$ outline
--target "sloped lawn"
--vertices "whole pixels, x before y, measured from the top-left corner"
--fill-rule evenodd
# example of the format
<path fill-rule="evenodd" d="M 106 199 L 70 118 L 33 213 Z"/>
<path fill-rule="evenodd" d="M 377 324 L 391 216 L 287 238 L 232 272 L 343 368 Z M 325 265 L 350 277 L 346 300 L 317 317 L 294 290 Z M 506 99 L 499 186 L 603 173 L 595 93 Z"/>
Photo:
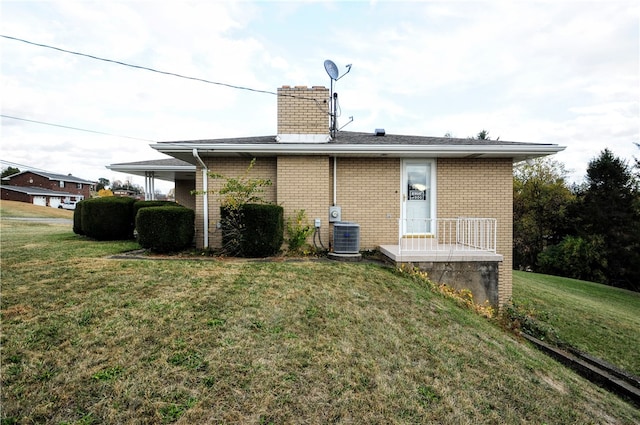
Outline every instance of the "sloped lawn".
<path fill-rule="evenodd" d="M 555 329 L 560 339 L 577 348 L 609 362 L 640 377 L 640 293 L 599 284 L 554 276 L 522 272 L 514 272 L 513 300 L 538 313 L 536 318 Z"/>
<path fill-rule="evenodd" d="M 67 226 L 2 221 L 2 306 L 2 423 L 96 424 L 101 423 L 380 423 L 611 423 L 630 424 L 640 422 L 640 412 L 615 396 L 586 381 L 486 320 L 387 268 L 372 264 L 351 264 L 322 261 L 268 262 L 199 260 L 114 260 L 107 256 L 137 247 L 133 242 L 93 242 L 74 235 Z"/>

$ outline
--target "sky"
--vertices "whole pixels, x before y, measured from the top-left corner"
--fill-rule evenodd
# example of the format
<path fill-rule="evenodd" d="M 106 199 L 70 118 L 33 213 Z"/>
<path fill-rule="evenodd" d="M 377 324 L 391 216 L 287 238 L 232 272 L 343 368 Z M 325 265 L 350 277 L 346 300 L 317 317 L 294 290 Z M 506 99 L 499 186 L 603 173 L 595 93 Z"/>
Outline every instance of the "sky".
<path fill-rule="evenodd" d="M 0 31 L 2 35 L 120 62 L 251 89 L 273 92 L 283 85 L 330 86 L 330 80 L 322 64 L 330 58 L 343 75 L 351 64 L 351 71 L 334 84 L 340 103 L 339 125 L 350 131 L 372 132 L 383 127 L 388 134 L 470 137 L 485 129 L 494 140 L 565 145 L 567 149 L 553 157 L 569 170 L 569 181 L 581 182 L 589 164 L 605 147 L 631 165 L 640 150 L 640 80 L 640 4 L 635 1 L 448 1 L 444 2 L 268 1 L 1 1 L 0 6 Z M 164 158 L 148 145 L 154 142 L 270 135 L 276 135 L 276 95 L 170 76 L 4 38 L 0 39 L 1 83 L 0 157 L 2 168 L 18 165 L 88 179 L 129 180 L 144 187 L 144 178 L 108 171 L 109 164 Z M 166 194 L 172 183 L 158 181 L 155 187 Z"/>

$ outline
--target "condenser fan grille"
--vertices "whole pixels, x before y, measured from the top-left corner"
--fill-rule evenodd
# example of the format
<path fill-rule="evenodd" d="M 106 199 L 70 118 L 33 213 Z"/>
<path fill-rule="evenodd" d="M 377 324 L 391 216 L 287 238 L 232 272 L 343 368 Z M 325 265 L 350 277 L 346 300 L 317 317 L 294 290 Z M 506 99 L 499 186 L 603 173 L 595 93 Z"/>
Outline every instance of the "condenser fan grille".
<path fill-rule="evenodd" d="M 346 222 L 338 222 L 334 224 L 334 252 L 341 254 L 352 254 L 359 253 L 360 239 L 360 228 L 359 224 Z"/>

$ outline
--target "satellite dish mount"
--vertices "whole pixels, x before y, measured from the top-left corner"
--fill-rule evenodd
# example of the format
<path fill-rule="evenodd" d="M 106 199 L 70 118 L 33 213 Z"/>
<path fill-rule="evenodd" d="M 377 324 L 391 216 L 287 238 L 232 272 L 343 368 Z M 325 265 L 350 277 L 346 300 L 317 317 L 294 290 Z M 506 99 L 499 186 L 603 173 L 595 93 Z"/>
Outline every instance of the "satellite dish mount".
<path fill-rule="evenodd" d="M 324 66 L 326 71 L 329 76 L 331 81 L 330 86 L 330 114 L 331 118 L 330 127 L 330 133 L 332 138 L 335 138 L 335 134 L 337 130 L 337 93 L 334 93 L 334 81 L 337 81 L 343 77 L 350 72 L 351 68 L 351 64 L 346 65 L 347 71 L 341 75 L 339 75 L 339 71 L 336 65 L 333 61 L 329 60 L 324 60 Z"/>

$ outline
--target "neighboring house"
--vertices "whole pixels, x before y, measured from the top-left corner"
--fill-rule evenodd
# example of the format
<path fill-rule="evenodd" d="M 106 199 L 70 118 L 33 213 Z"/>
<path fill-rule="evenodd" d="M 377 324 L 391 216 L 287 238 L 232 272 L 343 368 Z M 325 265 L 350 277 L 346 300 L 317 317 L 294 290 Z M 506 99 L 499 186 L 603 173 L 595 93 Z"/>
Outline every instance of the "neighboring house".
<path fill-rule="evenodd" d="M 124 197 L 137 198 L 139 197 L 139 193 L 133 190 L 124 188 L 119 188 L 117 189 L 112 189 L 112 192 L 114 196 L 119 197 Z"/>
<path fill-rule="evenodd" d="M 274 183 L 264 191 L 264 200 L 284 206 L 285 217 L 292 217 L 303 208 L 311 224 L 320 219 L 319 237 L 336 252 L 349 253 L 361 250 L 379 250 L 393 263 L 415 265 L 429 271 L 432 279 L 458 287 L 471 289 L 477 301 L 501 305 L 511 297 L 513 163 L 556 153 L 564 149 L 558 145 L 386 134 L 382 129 L 369 133 L 347 132 L 330 133 L 329 90 L 323 87 L 283 87 L 278 90 L 278 135 L 205 140 L 161 142 L 151 145 L 154 149 L 195 166 L 195 190 L 200 191 L 218 190 L 224 181 L 207 177 L 209 172 L 238 177 L 246 170 L 252 157 L 257 159 L 250 176 L 270 179 Z M 196 226 L 196 243 L 199 248 L 220 246 L 221 239 L 219 228 L 220 215 L 217 195 L 195 196 Z"/>
<path fill-rule="evenodd" d="M 71 202 L 79 201 L 90 197 L 91 191 L 95 189 L 95 182 L 72 176 L 38 171 L 27 170 L 2 178 L 2 199 L 33 203 L 37 205 L 48 206 L 56 208 L 64 201 Z"/>
<path fill-rule="evenodd" d="M 69 193 L 34 187 L 24 187 L 18 186 L 0 185 L 1 197 L 2 200 L 9 200 L 30 203 L 41 206 L 48 206 L 54 208 L 58 208 L 64 202 L 71 202 L 77 199 L 77 195 Z"/>

